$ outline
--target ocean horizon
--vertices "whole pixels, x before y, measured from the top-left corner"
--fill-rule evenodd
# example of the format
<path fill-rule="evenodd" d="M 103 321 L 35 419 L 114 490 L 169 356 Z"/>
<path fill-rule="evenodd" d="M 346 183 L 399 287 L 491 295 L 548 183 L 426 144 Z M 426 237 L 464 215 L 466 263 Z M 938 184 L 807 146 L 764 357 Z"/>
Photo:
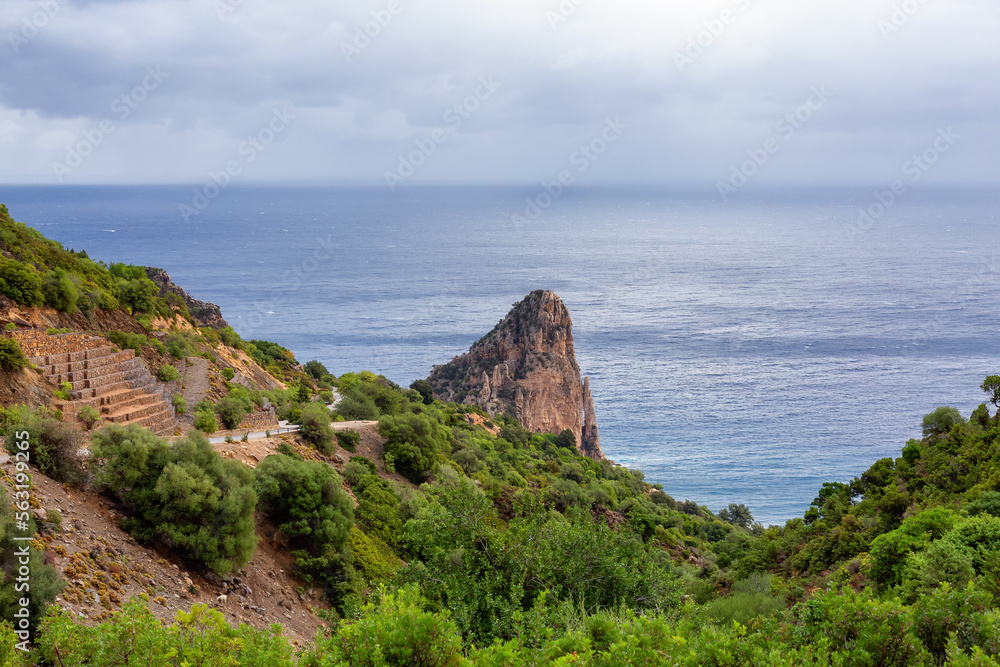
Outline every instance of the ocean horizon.
<path fill-rule="evenodd" d="M 545 200 L 541 186 L 409 186 L 390 192 L 386 187 L 233 186 L 185 216 L 196 194 L 193 186 L 0 186 L 0 199 L 14 218 L 93 258 L 161 267 L 194 298 L 215 302 L 242 337 L 272 340 L 291 349 L 302 362 L 318 358 L 335 374 L 368 369 L 405 386 L 469 348 L 531 290 L 548 288 L 560 295 L 572 314 L 578 362 L 591 381 L 605 455 L 644 474 L 678 500 L 691 499 L 716 511 L 732 502 L 743 503 L 766 525 L 802 515 L 824 481 L 850 481 L 881 457 L 896 457 L 908 438 L 920 437 L 920 418 L 943 404 L 967 414 L 987 398 L 978 387 L 986 375 L 1000 372 L 995 331 L 1000 261 L 1000 188 L 917 188 L 887 204 L 875 188 L 748 188 L 724 202 L 714 189 L 575 186 Z"/>

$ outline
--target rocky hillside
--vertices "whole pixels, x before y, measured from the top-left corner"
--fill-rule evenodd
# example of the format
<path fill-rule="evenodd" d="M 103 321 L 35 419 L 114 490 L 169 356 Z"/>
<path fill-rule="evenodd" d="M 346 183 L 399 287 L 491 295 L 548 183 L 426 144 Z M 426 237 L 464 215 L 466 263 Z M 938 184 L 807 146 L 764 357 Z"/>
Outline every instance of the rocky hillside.
<path fill-rule="evenodd" d="M 599 440 L 596 416 L 588 380 L 582 378 L 575 354 L 570 313 L 561 300 L 554 292 L 537 290 L 518 303 L 494 329 L 472 346 L 468 353 L 454 358 L 451 362 L 434 368 L 429 378 L 435 397 L 445 401 L 479 405 L 491 415 L 510 413 L 528 430 L 538 433 L 557 433 L 569 428 L 576 437 L 579 450 L 589 458 L 604 459 Z"/>
<path fill-rule="evenodd" d="M 164 297 L 169 293 L 181 298 L 187 307 L 191 316 L 199 327 L 210 327 L 216 329 L 222 329 L 230 325 L 222 317 L 220 306 L 195 299 L 189 295 L 180 287 L 174 284 L 167 272 L 162 269 L 153 267 L 144 267 L 147 277 L 160 289 L 159 296 Z"/>

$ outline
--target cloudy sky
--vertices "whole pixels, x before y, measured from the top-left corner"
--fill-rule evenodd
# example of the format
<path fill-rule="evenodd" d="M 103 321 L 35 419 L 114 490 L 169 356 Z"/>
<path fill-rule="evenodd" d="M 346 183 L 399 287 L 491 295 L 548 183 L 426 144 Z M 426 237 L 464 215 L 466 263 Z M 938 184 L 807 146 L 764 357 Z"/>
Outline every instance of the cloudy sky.
<path fill-rule="evenodd" d="M 886 183 L 900 176 L 920 154 L 933 161 L 919 168 L 924 183 L 999 183 L 1000 179 L 1000 4 L 993 0 L 741 0 L 664 2 L 648 0 L 119 0 L 1 0 L 0 16 L 0 183 L 197 183 L 232 166 L 244 181 L 383 181 L 387 172 L 402 173 L 411 181 L 537 182 L 586 161 L 578 180 L 715 184 L 756 156 L 759 182 Z"/>

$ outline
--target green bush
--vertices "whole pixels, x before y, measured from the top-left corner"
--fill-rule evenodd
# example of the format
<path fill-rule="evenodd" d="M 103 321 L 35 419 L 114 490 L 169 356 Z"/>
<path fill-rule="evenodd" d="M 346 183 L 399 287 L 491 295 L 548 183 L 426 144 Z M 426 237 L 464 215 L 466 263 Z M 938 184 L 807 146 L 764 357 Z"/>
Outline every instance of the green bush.
<path fill-rule="evenodd" d="M 337 431 L 336 436 L 339 446 L 350 452 L 355 452 L 357 447 L 360 443 L 360 434 L 356 431 L 351 430 L 347 431 Z"/>
<path fill-rule="evenodd" d="M 195 413 L 194 427 L 199 430 L 207 434 L 215 433 L 218 429 L 217 420 L 214 411 L 210 410 L 200 410 Z"/>
<path fill-rule="evenodd" d="M 28 501 L 23 501 L 22 507 L 12 506 L 5 487 L 0 483 L 0 617 L 5 621 L 16 621 L 15 613 L 21 609 L 20 600 L 26 597 L 28 601 L 28 629 L 33 631 L 37 627 L 46 608 L 65 585 L 54 568 L 43 563 L 43 554 L 29 544 L 15 539 L 34 533 L 34 523 L 28 511 Z M 25 588 L 22 577 L 19 583 L 19 567 L 27 565 L 30 575 L 30 587 Z M 15 483 L 28 484 L 27 473 L 18 473 L 12 476 Z M 26 521 L 31 530 L 18 530 L 14 519 Z M 18 551 L 23 548 L 28 548 L 28 563 L 24 563 Z M 0 648 L 0 657 L 4 653 Z M 7 637 L 0 637 L 2 642 Z M 12 509 L 17 512 L 16 517 Z"/>
<path fill-rule="evenodd" d="M 85 405 L 79 410 L 78 415 L 79 419 L 83 422 L 87 429 L 87 430 L 91 430 L 100 419 L 100 413 L 93 407 L 89 405 Z"/>
<path fill-rule="evenodd" d="M 924 416 L 922 423 L 922 429 L 924 438 L 947 434 L 953 426 L 966 423 L 959 410 L 953 407 L 944 406 L 938 408 L 933 412 Z"/>
<path fill-rule="evenodd" d="M 368 475 L 377 475 L 377 466 L 367 458 L 360 456 L 352 456 L 345 468 L 344 477 L 352 487 L 356 487 L 362 478 Z"/>
<path fill-rule="evenodd" d="M 176 411 L 176 415 L 185 414 L 187 406 L 186 401 L 183 396 L 179 392 L 172 397 L 172 404 Z"/>
<path fill-rule="evenodd" d="M 377 538 L 366 534 L 356 526 L 352 526 L 349 543 L 353 554 L 355 567 L 362 572 L 368 581 L 379 581 L 391 579 L 399 568 L 400 562 L 389 546 Z"/>
<path fill-rule="evenodd" d="M 39 306 L 45 301 L 41 290 L 42 280 L 38 273 L 25 264 L 0 258 L 0 293 L 19 304 L 29 306 Z"/>
<path fill-rule="evenodd" d="M 166 339 L 166 349 L 169 354 L 178 360 L 191 355 L 193 351 L 187 339 L 182 334 L 169 334 Z"/>
<path fill-rule="evenodd" d="M 434 398 L 432 385 L 427 380 L 421 379 L 411 383 L 410 388 L 416 391 L 420 394 L 422 402 L 426 405 L 430 405 L 433 404 Z"/>
<path fill-rule="evenodd" d="M 304 365 L 305 372 L 317 381 L 322 381 L 325 376 L 329 375 L 329 372 L 323 364 L 317 360 L 311 360 Z"/>
<path fill-rule="evenodd" d="M 131 597 L 118 612 L 112 612 L 109 618 L 93 627 L 80 626 L 68 611 L 56 610 L 44 622 L 38 641 L 38 651 L 45 664 L 69 667 L 109 667 L 128 664 L 149 667 L 171 667 L 175 665 L 197 665 L 201 667 L 293 667 L 297 664 L 292 647 L 278 629 L 258 630 L 248 625 L 231 627 L 221 612 L 200 604 L 192 605 L 190 612 L 178 610 L 171 625 L 162 624 L 149 609 L 150 599 L 145 594 Z"/>
<path fill-rule="evenodd" d="M 461 640 L 446 611 L 434 613 L 423 610 L 424 603 L 417 588 L 411 586 L 392 592 L 380 590 L 379 601 L 365 606 L 359 619 L 341 625 L 334 637 L 318 642 L 317 653 L 324 656 L 325 664 L 358 667 L 407 667 L 417 665 L 424 667 L 458 667 L 463 664 Z"/>
<path fill-rule="evenodd" d="M 385 453 L 393 455 L 396 468 L 404 477 L 417 484 L 426 480 L 435 462 L 442 460 L 445 452 L 450 451 L 451 445 L 451 432 L 429 415 L 409 413 L 397 416 L 388 416 L 381 419 L 378 426 L 379 433 L 386 438 Z"/>
<path fill-rule="evenodd" d="M 85 445 L 85 437 L 80 430 L 55 419 L 38 415 L 26 409 L 15 409 L 7 418 L 6 441 L 8 450 L 12 455 L 17 451 L 14 446 L 24 438 L 17 438 L 16 434 L 28 432 L 30 461 L 43 473 L 55 480 L 79 488 L 86 483 L 87 473 L 77 452 Z"/>
<path fill-rule="evenodd" d="M 333 447 L 334 433 L 330 425 L 331 419 L 329 411 L 322 405 L 318 403 L 308 403 L 302 410 L 298 422 L 300 426 L 300 432 L 304 439 L 321 452 L 328 455 L 333 453 Z"/>
<path fill-rule="evenodd" d="M 226 429 L 235 429 L 245 419 L 249 412 L 245 403 L 234 396 L 228 395 L 220 399 L 215 406 L 215 411 Z"/>
<path fill-rule="evenodd" d="M 352 562 L 348 541 L 354 520 L 353 502 L 343 489 L 339 475 L 328 465 L 320 462 L 299 460 L 280 454 L 266 457 L 256 469 L 256 482 L 261 508 L 291 541 L 297 567 L 307 580 L 316 578 L 331 585 L 346 578 Z"/>
<path fill-rule="evenodd" d="M 374 401 L 371 397 L 359 391 L 353 391 L 349 394 L 344 396 L 336 406 L 337 413 L 343 416 L 348 421 L 360 420 L 371 421 L 379 419 L 379 410 Z"/>
<path fill-rule="evenodd" d="M 111 331 L 105 335 L 109 340 L 123 350 L 126 349 L 133 349 L 138 353 L 142 351 L 143 347 L 149 343 L 149 339 L 144 334 L 119 331 Z"/>
<path fill-rule="evenodd" d="M 358 505 L 355 511 L 357 522 L 368 535 L 375 536 L 393 548 L 398 544 L 402 526 L 398 510 L 399 500 L 386 483 L 372 473 L 361 478 L 356 484 L 352 485 Z"/>
<path fill-rule="evenodd" d="M 140 541 L 159 539 L 172 543 L 187 556 L 203 563 L 216 572 L 225 573 L 242 568 L 250 559 L 257 543 L 253 515 L 257 503 L 253 471 L 239 463 L 223 459 L 200 433 L 192 432 L 171 444 L 135 424 L 126 428 L 114 424 L 94 433 L 91 448 L 94 487 L 118 500 L 130 515 L 122 526 Z"/>
<path fill-rule="evenodd" d="M 160 367 L 157 375 L 159 380 L 162 382 L 172 382 L 179 381 L 181 377 L 177 368 L 172 365 L 164 365 Z"/>
<path fill-rule="evenodd" d="M 14 339 L 0 336 L 0 370 L 7 372 L 12 372 L 17 371 L 26 366 L 28 363 L 18 342 Z"/>
<path fill-rule="evenodd" d="M 65 313 L 71 313 L 76 312 L 79 299 L 78 278 L 60 267 L 46 274 L 41 288 L 45 304 Z"/>
<path fill-rule="evenodd" d="M 234 379 L 235 373 L 232 368 L 227 367 L 222 370 L 222 375 L 226 381 L 230 381 Z"/>

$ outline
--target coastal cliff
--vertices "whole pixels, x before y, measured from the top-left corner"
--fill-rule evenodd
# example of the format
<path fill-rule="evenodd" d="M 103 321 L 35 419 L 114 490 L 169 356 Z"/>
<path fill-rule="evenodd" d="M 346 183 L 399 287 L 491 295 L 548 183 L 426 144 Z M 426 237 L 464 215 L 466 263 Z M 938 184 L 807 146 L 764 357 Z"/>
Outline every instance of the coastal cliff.
<path fill-rule="evenodd" d="M 443 365 L 434 368 L 428 380 L 433 388 L 435 397 L 447 402 L 455 401 L 480 406 L 491 415 L 510 413 L 529 431 L 556 433 L 568 429 L 575 434 L 579 451 L 592 459 L 604 459 L 600 445 L 595 411 L 588 380 L 582 378 L 575 354 L 570 314 L 564 303 L 551 291 L 536 290 L 515 306 L 493 330 L 472 346 L 468 352 Z"/>
<path fill-rule="evenodd" d="M 162 269 L 154 267 L 144 267 L 147 277 L 161 289 L 158 296 L 163 297 L 168 293 L 178 296 L 183 300 L 196 324 L 200 327 L 210 327 L 214 329 L 222 329 L 229 326 L 222 316 L 220 307 L 215 304 L 198 300 L 191 297 L 180 287 L 173 283 L 169 275 Z"/>

